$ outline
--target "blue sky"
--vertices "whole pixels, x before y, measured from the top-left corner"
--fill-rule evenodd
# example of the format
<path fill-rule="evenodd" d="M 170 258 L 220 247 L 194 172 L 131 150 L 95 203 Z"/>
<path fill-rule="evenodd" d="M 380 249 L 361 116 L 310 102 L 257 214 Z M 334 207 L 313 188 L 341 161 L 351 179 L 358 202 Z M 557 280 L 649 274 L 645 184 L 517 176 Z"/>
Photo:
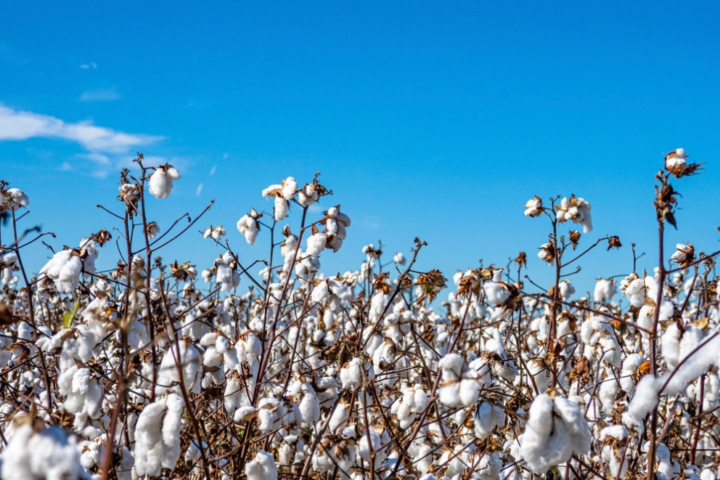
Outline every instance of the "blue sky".
<path fill-rule="evenodd" d="M 590 288 L 595 277 L 627 273 L 631 266 L 630 242 L 656 259 L 653 180 L 665 152 L 684 146 L 693 161 L 707 162 L 701 175 L 675 182 L 682 194 L 678 233 L 669 232 L 669 242 L 692 241 L 700 251 L 717 251 L 719 218 L 720 86 L 720 6 L 713 2 L 327 2 L 3 2 L 0 10 L 0 176 L 30 194 L 32 215 L 26 220 L 58 235 L 52 245 L 76 244 L 82 235 L 115 225 L 95 204 L 116 207 L 117 170 L 137 151 L 177 166 L 183 175 L 169 200 L 153 201 L 151 216 L 166 226 L 174 215 L 199 212 L 213 197 L 217 201 L 203 225 L 223 223 L 235 248 L 247 261 L 266 256 L 263 232 L 255 248 L 246 245 L 233 225 L 251 208 L 272 210 L 260 190 L 290 174 L 305 183 L 316 170 L 335 193 L 323 206 L 340 203 L 354 221 L 342 251 L 324 254 L 323 265 L 328 274 L 358 267 L 362 245 L 382 239 L 388 250 L 408 252 L 415 235 L 429 242 L 419 268 L 440 268 L 449 278 L 455 270 L 476 266 L 479 259 L 502 264 L 523 249 L 531 259 L 531 276 L 545 283 L 551 271 L 534 256 L 546 238 L 547 223 L 522 216 L 523 205 L 530 197 L 578 194 L 592 203 L 595 227 L 588 241 L 610 233 L 619 235 L 626 247 L 617 252 L 596 252 L 584 259 L 579 287 Z M 206 266 L 217 253 L 194 232 L 162 254 Z M 37 247 L 28 261 L 37 269 L 44 263 L 48 252 Z M 116 259 L 109 251 L 101 253 L 101 260 Z"/>

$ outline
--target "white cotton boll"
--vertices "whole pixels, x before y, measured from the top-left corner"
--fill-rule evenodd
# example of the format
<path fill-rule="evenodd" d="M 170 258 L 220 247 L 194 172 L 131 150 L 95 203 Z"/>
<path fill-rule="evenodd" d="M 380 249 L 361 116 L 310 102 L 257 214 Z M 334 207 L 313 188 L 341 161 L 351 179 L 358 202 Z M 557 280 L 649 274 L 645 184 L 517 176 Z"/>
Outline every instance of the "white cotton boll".
<path fill-rule="evenodd" d="M 298 185 L 296 180 L 292 177 L 289 177 L 283 181 L 282 191 L 282 195 L 285 200 L 291 200 L 295 195 L 298 189 Z"/>
<path fill-rule="evenodd" d="M 224 403 L 225 409 L 228 415 L 233 415 L 238 408 L 241 407 L 244 399 L 244 391 L 241 383 L 239 379 L 235 377 L 228 379 L 224 393 Z"/>
<path fill-rule="evenodd" d="M 610 377 L 604 380 L 601 384 L 598 393 L 598 395 L 602 404 L 602 410 L 605 415 L 609 415 L 613 413 L 615 398 L 619 387 L 614 377 L 612 377 L 612 373 L 609 373 Z"/>
<path fill-rule="evenodd" d="M 599 278 L 595 286 L 594 295 L 594 301 L 597 303 L 602 303 L 611 299 L 617 293 L 616 282 L 614 279 L 605 279 Z"/>
<path fill-rule="evenodd" d="M 622 388 L 631 398 L 635 391 L 635 385 L 632 376 L 644 361 L 644 357 L 639 354 L 635 353 L 627 356 L 623 362 L 622 367 L 620 382 Z"/>
<path fill-rule="evenodd" d="M 427 391 L 421 388 L 419 388 L 414 391 L 413 398 L 413 406 L 412 411 L 416 413 L 421 413 L 426 409 L 429 402 L 429 395 Z"/>
<path fill-rule="evenodd" d="M 245 474 L 248 480 L 278 480 L 278 472 L 272 454 L 269 453 L 263 450 L 258 450 L 254 459 L 246 464 L 245 469 Z"/>
<path fill-rule="evenodd" d="M 587 422 L 583 417 L 583 412 L 580 406 L 562 397 L 553 398 L 546 394 L 541 394 L 535 398 L 531 406 L 525 430 L 522 436 L 521 456 L 532 471 L 539 474 L 544 472 L 551 467 L 558 465 L 568 460 L 574 451 L 582 456 L 589 452 L 591 437 Z"/>
<path fill-rule="evenodd" d="M 442 370 L 443 376 L 443 380 L 451 381 L 454 380 L 459 380 L 462 374 L 464 363 L 464 359 L 460 355 L 453 353 L 444 356 L 438 363 L 438 367 Z"/>
<path fill-rule="evenodd" d="M 679 361 L 681 361 L 696 350 L 697 347 L 703 342 L 704 338 L 703 331 L 695 326 L 687 325 L 680 341 L 679 350 Z"/>
<path fill-rule="evenodd" d="M 219 353 L 224 354 L 229 350 L 230 344 L 227 338 L 223 336 L 217 336 L 217 338 L 215 344 L 215 348 Z"/>
<path fill-rule="evenodd" d="M 171 469 L 175 468 L 180 452 L 180 432 L 182 421 L 182 414 L 184 406 L 184 401 L 179 395 L 172 393 L 166 399 L 166 411 L 162 426 L 162 437 L 164 445 L 164 452 L 162 460 L 162 466 Z"/>
<path fill-rule="evenodd" d="M 676 324 L 670 324 L 661 338 L 661 347 L 664 360 L 669 369 L 674 369 L 680 361 L 680 332 Z"/>
<path fill-rule="evenodd" d="M 627 409 L 627 414 L 634 423 L 641 422 L 648 413 L 657 405 L 658 401 L 659 391 L 664 382 L 664 378 L 651 375 L 645 375 L 636 386 L 635 393 Z"/>
<path fill-rule="evenodd" d="M 283 198 L 278 196 L 275 199 L 274 217 L 276 221 L 280 221 L 286 218 L 288 212 L 289 202 Z"/>
<path fill-rule="evenodd" d="M 345 427 L 346 422 L 349 417 L 350 409 L 350 405 L 346 404 L 341 401 L 337 406 L 334 411 L 329 421 L 328 426 L 332 432 L 337 432 Z"/>
<path fill-rule="evenodd" d="M 362 385 L 362 366 L 363 360 L 356 357 L 349 361 L 340 371 L 340 378 L 343 389 L 349 389 L 353 391 L 359 389 Z"/>
<path fill-rule="evenodd" d="M 562 298 L 565 301 L 569 300 L 576 292 L 575 287 L 567 280 L 560 282 L 559 287 L 559 291 Z"/>
<path fill-rule="evenodd" d="M 475 404 L 479 396 L 480 390 L 480 384 L 473 379 L 463 379 L 460 383 L 459 393 L 459 397 L 460 401 L 464 407 L 468 407 Z"/>
<path fill-rule="evenodd" d="M 237 224 L 237 228 L 239 232 L 245 236 L 246 241 L 249 245 L 253 245 L 257 236 L 258 232 L 258 227 L 256 219 L 253 216 L 246 214 L 238 220 Z"/>
<path fill-rule="evenodd" d="M 133 452 L 136 461 L 135 466 L 135 470 L 139 476 L 149 475 L 156 476 L 160 474 L 161 464 L 162 442 L 162 428 L 163 418 L 166 408 L 164 400 L 160 399 L 144 408 L 139 417 L 135 429 L 135 437 L 136 441 Z"/>
<path fill-rule="evenodd" d="M 317 303 L 323 301 L 329 294 L 329 287 L 327 281 L 321 281 L 318 285 L 314 287 L 312 293 L 311 297 L 313 302 Z"/>
<path fill-rule="evenodd" d="M 21 207 L 29 205 L 29 197 L 21 190 L 17 188 L 11 188 L 6 191 L 7 198 L 2 200 L 7 200 L 7 202 L 12 211 L 15 211 Z"/>
<path fill-rule="evenodd" d="M 400 265 L 404 265 L 406 264 L 406 260 L 402 252 L 397 252 L 393 257 L 393 262 L 396 264 Z"/>
<path fill-rule="evenodd" d="M 502 462 L 497 452 L 492 452 L 492 454 L 484 454 L 477 467 L 471 476 L 472 480 L 499 480 L 502 467 Z"/>
<path fill-rule="evenodd" d="M 552 378 L 549 370 L 546 366 L 544 362 L 538 359 L 533 359 L 526 363 L 528 371 L 534 378 L 534 382 L 538 392 L 545 392 L 549 386 Z"/>
<path fill-rule="evenodd" d="M 77 445 L 74 437 L 68 438 L 62 429 L 57 427 L 50 427 L 36 433 L 30 425 L 25 425 L 16 429 L 2 453 L 1 477 L 5 480 L 33 480 L 37 479 L 58 480 L 78 480 L 86 478 L 81 463 Z"/>
<path fill-rule="evenodd" d="M 526 201 L 524 215 L 530 217 L 536 217 L 540 215 L 543 211 L 542 202 L 539 197 L 535 196 L 535 197 L 527 202 Z"/>
<path fill-rule="evenodd" d="M 173 181 L 181 178 L 177 170 L 173 167 L 169 165 L 165 165 L 157 168 L 150 178 L 149 185 L 149 190 L 152 195 L 159 199 L 166 198 L 169 196 L 173 187 Z"/>
<path fill-rule="evenodd" d="M 653 325 L 653 308 L 647 305 L 643 305 L 638 313 L 638 317 L 637 322 L 638 326 L 647 330 L 651 330 Z M 643 338 L 647 338 L 648 334 L 644 331 L 640 333 L 642 334 Z"/>
<path fill-rule="evenodd" d="M 303 397 L 299 405 L 299 409 L 303 426 L 311 426 L 320 419 L 320 405 L 316 394 L 313 388 L 306 384 L 304 384 L 302 389 L 304 393 Z"/>
<path fill-rule="evenodd" d="M 40 270 L 39 275 L 44 275 L 53 280 L 57 289 L 61 293 L 72 293 L 78 285 L 80 276 L 82 269 L 82 261 L 78 256 L 74 255 L 72 250 L 63 250 L 56 253 L 50 261 Z"/>
<path fill-rule="evenodd" d="M 311 236 L 307 239 L 307 243 L 306 254 L 310 256 L 319 256 L 325 248 L 326 244 L 326 237 L 323 233 L 318 233 Z"/>
<path fill-rule="evenodd" d="M 509 291 L 500 283 L 502 280 L 502 270 L 495 270 L 493 273 L 493 281 L 484 283 L 483 287 L 487 300 L 494 305 L 499 306 L 504 305 L 510 296 Z"/>
<path fill-rule="evenodd" d="M 476 438 L 483 439 L 490 435 L 495 427 L 504 425 L 505 421 L 505 413 L 501 408 L 488 402 L 483 402 L 477 407 L 474 418 L 474 431 Z"/>
<path fill-rule="evenodd" d="M 716 478 L 716 474 L 711 469 L 707 468 L 703 470 L 702 471 L 700 475 L 700 480 L 715 480 Z"/>

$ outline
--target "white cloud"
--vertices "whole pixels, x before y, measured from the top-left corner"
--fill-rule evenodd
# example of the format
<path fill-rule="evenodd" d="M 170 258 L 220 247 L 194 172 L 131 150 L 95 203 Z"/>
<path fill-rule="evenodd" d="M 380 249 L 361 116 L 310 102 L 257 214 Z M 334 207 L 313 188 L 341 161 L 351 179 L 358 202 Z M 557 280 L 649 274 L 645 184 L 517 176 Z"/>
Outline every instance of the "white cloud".
<path fill-rule="evenodd" d="M 203 188 L 203 183 L 200 183 L 197 188 L 196 191 L 196 196 L 200 196 L 201 193 Z"/>
<path fill-rule="evenodd" d="M 210 171 L 209 174 L 211 176 L 213 176 L 215 174 L 216 170 L 216 166 L 213 166 Z"/>
<path fill-rule="evenodd" d="M 81 101 L 89 102 L 98 101 L 111 101 L 116 100 L 122 98 L 119 94 L 113 90 L 104 89 L 104 90 L 89 91 L 82 94 L 80 98 Z"/>
<path fill-rule="evenodd" d="M 19 111 L 0 105 L 0 141 L 21 141 L 33 138 L 46 138 L 67 140 L 78 144 L 85 152 L 74 155 L 78 158 L 91 161 L 97 167 L 93 175 L 103 176 L 120 166 L 131 166 L 136 151 L 142 147 L 160 141 L 164 137 L 141 134 L 133 134 L 114 130 L 110 128 L 95 125 L 88 121 L 73 123 L 69 123 L 55 117 L 24 111 Z M 146 157 L 146 163 L 151 164 L 168 162 L 164 157 Z"/>
<path fill-rule="evenodd" d="M 79 143 L 83 149 L 93 153 L 107 153 L 122 154 L 138 147 L 159 141 L 163 137 L 121 132 L 108 128 L 94 125 L 90 122 L 67 123 L 57 118 L 51 116 L 22 111 L 17 111 L 0 105 L 0 141 L 7 140 L 25 140 L 38 137 L 64 139 Z"/>
<path fill-rule="evenodd" d="M 96 69 L 97 67 L 96 63 L 93 62 L 89 64 L 81 64 L 80 67 L 82 69 Z"/>

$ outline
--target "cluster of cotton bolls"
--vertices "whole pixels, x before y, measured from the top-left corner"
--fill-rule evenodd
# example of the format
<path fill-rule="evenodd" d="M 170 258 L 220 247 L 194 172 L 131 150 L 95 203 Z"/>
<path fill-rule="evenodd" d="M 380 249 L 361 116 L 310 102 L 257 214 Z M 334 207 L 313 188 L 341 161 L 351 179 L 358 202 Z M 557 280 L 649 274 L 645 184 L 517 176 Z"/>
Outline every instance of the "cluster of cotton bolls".
<path fill-rule="evenodd" d="M 215 253 L 205 266 L 160 258 L 159 225 L 150 218 L 155 197 L 166 200 L 180 175 L 172 165 L 145 168 L 139 156 L 140 175 L 122 172 L 119 200 L 123 211 L 107 221 L 118 221 L 117 248 L 102 248 L 111 239 L 108 230 L 84 237 L 76 247 L 59 247 L 53 252 L 32 250 L 40 241 L 18 248 L 10 230 L 2 230 L 0 310 L 0 461 L 3 480 L 78 479 L 202 478 L 264 480 L 284 478 L 347 479 L 486 480 L 548 478 L 716 478 L 720 455 L 720 314 L 713 257 L 696 253 L 691 243 L 678 244 L 671 258 L 677 268 L 596 279 L 592 292 L 581 293 L 580 283 L 559 274 L 549 291 L 534 291 L 520 280 L 528 264 L 523 252 L 508 269 L 481 266 L 452 275 L 453 288 L 441 299 L 447 281 L 438 270 L 419 272 L 416 261 L 426 244 L 416 238 L 411 255 L 385 252 L 382 244 L 364 246 L 361 264 L 343 273 L 322 273 L 320 260 L 346 246 L 351 219 L 340 205 L 325 205 L 331 192 L 315 179 L 303 185 L 290 176 L 258 193 L 272 200 L 272 213 L 252 209 L 237 222 L 238 235 L 218 225 L 202 229 L 197 240 Z M 548 218 L 555 232 L 567 222 L 583 225 L 584 235 L 593 229 L 589 202 L 574 196 L 545 201 L 536 196 L 525 205 L 525 216 Z M 560 232 L 541 247 L 540 257 L 551 266 L 570 264 L 581 235 L 571 231 L 569 244 Z M 28 205 L 28 195 L 1 182 L 0 210 L 15 212 Z M 36 276 L 23 269 L 32 254 L 48 257 Z M 684 150 L 666 161 L 673 171 L 686 172 Z M 176 224 L 162 220 L 170 239 Z"/>

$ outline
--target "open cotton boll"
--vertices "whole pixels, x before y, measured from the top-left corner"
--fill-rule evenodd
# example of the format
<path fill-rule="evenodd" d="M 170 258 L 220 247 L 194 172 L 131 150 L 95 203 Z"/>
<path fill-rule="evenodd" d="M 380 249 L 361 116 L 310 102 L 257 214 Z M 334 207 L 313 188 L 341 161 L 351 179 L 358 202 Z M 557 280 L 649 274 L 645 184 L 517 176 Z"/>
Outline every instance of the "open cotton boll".
<path fill-rule="evenodd" d="M 319 256 L 325 248 L 326 244 L 326 236 L 321 233 L 317 233 L 307 238 L 307 243 L 306 254 L 310 256 Z"/>
<path fill-rule="evenodd" d="M 631 398 L 635 391 L 635 384 L 632 377 L 644 361 L 644 357 L 639 354 L 635 353 L 627 356 L 623 361 L 620 381 L 621 387 Z"/>
<path fill-rule="evenodd" d="M 245 236 L 246 241 L 249 245 L 253 245 L 256 239 L 258 232 L 258 226 L 257 222 L 255 218 L 249 214 L 246 214 L 238 220 L 237 224 L 237 228 L 239 232 Z"/>
<path fill-rule="evenodd" d="M 87 479 L 89 475 L 83 470 L 75 437 L 68 438 L 63 430 L 57 427 L 45 428 L 38 432 L 33 429 L 31 425 L 25 425 L 16 429 L 2 453 L 1 476 L 3 480 L 34 480 L 38 479 L 57 480 L 74 480 Z"/>
<path fill-rule="evenodd" d="M 551 467 L 556 466 L 569 460 L 573 452 L 582 455 L 588 454 L 592 440 L 587 422 L 583 417 L 583 411 L 580 406 L 559 395 L 554 398 L 547 394 L 537 395 L 530 408 L 529 417 L 522 437 L 521 448 L 522 457 L 530 469 L 537 474 L 543 473 Z"/>
<path fill-rule="evenodd" d="M 483 455 L 477 467 L 471 476 L 471 480 L 499 480 L 502 467 L 502 461 L 496 452 L 491 452 L 493 453 Z"/>
<path fill-rule="evenodd" d="M 163 451 L 162 464 L 163 467 L 171 469 L 175 468 L 178 459 L 180 454 L 181 444 L 180 432 L 182 421 L 182 414 L 184 406 L 184 401 L 179 395 L 172 393 L 167 396 L 166 400 L 166 411 L 162 426 L 162 441 L 164 445 Z"/>
<path fill-rule="evenodd" d="M 597 303 L 602 303 L 611 300 L 617 291 L 616 285 L 616 281 L 613 279 L 605 279 L 599 278 L 595 286 L 594 293 L 594 301 Z"/>
<path fill-rule="evenodd" d="M 483 287 L 487 300 L 494 305 L 499 306 L 504 305 L 510 296 L 510 292 L 506 289 L 502 283 L 502 270 L 495 270 L 493 273 L 493 281 L 484 283 Z"/>
<path fill-rule="evenodd" d="M 567 279 L 559 283 L 559 291 L 562 298 L 565 301 L 569 300 L 576 292 L 575 287 Z"/>
<path fill-rule="evenodd" d="M 274 210 L 274 217 L 276 221 L 280 221 L 285 219 L 287 215 L 289 206 L 289 202 L 282 197 L 278 196 L 279 197 L 275 197 Z"/>
<path fill-rule="evenodd" d="M 298 190 L 298 186 L 297 181 L 291 176 L 283 181 L 282 192 L 282 197 L 286 200 L 291 200 L 295 195 Z"/>
<path fill-rule="evenodd" d="M 483 402 L 477 407 L 474 418 L 474 431 L 476 438 L 483 439 L 490 435 L 496 426 L 503 426 L 505 423 L 505 413 L 503 409 L 488 402 Z"/>
<path fill-rule="evenodd" d="M 349 389 L 353 391 L 359 389 L 362 385 L 363 367 L 363 363 L 362 359 L 356 357 L 352 359 L 341 369 L 339 374 L 343 389 Z"/>
<path fill-rule="evenodd" d="M 535 197 L 527 202 L 526 201 L 524 215 L 528 217 L 536 217 L 540 215 L 543 211 L 542 201 L 539 197 L 535 196 Z"/>
<path fill-rule="evenodd" d="M 61 293 L 72 293 L 78 285 L 83 266 L 82 261 L 78 255 L 72 250 L 66 249 L 54 254 L 53 258 L 40 270 L 39 275 L 44 275 L 53 280 L 56 288 Z"/>
<path fill-rule="evenodd" d="M 6 192 L 5 204 L 13 211 L 15 211 L 22 207 L 29 205 L 29 197 L 21 190 L 17 188 L 9 188 Z M 0 202 L 0 206 L 4 206 L 1 204 Z"/>
<path fill-rule="evenodd" d="M 169 196 L 173 187 L 173 181 L 181 179 L 179 173 L 173 166 L 166 164 L 157 168 L 150 178 L 149 185 L 149 190 L 152 195 L 159 199 L 166 198 Z"/>
<path fill-rule="evenodd" d="M 245 467 L 245 474 L 248 480 L 278 480 L 278 472 L 272 455 L 264 450 L 258 450 L 254 459 L 247 463 Z"/>

